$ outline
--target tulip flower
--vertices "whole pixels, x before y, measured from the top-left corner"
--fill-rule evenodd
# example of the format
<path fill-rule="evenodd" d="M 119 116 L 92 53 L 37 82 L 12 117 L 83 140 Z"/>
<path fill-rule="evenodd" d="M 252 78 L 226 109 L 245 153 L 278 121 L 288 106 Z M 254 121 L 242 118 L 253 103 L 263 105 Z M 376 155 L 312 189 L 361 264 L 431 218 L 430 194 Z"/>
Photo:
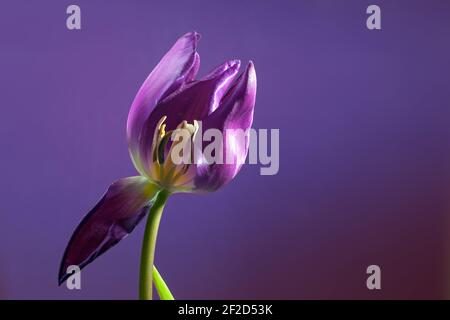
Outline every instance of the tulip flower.
<path fill-rule="evenodd" d="M 59 272 L 59 284 L 63 282 L 70 276 L 65 273 L 70 264 L 83 268 L 127 236 L 148 213 L 142 249 L 139 294 L 141 299 L 152 299 L 152 279 L 155 279 L 160 298 L 171 297 L 160 275 L 153 265 L 158 226 L 165 203 L 171 194 L 182 192 L 197 193 L 205 193 L 217 190 L 232 180 L 242 167 L 248 152 L 248 134 L 243 144 L 237 145 L 232 135 L 224 135 L 223 154 L 231 155 L 236 160 L 232 163 L 212 163 L 202 160 L 192 163 L 175 163 L 172 158 L 175 147 L 184 142 L 171 141 L 172 134 L 182 129 L 192 141 L 198 132 L 200 121 L 204 130 L 217 129 L 224 133 L 227 129 L 249 129 L 252 124 L 256 93 L 256 75 L 253 63 L 249 62 L 245 70 L 239 75 L 240 61 L 236 60 L 227 61 L 202 78 L 195 80 L 200 64 L 200 57 L 196 50 L 200 37 L 198 33 L 192 32 L 181 37 L 165 55 L 144 82 L 132 103 L 127 122 L 127 138 L 130 156 L 139 175 L 120 179 L 111 184 L 102 198 L 84 218 L 73 233 L 63 256 Z"/>

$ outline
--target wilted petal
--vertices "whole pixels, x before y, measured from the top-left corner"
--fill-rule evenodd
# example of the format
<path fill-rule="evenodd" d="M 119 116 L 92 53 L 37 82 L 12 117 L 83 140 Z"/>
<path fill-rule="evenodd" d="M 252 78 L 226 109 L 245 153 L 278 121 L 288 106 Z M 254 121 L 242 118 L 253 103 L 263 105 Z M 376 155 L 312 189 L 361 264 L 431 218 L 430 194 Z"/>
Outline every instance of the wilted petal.
<path fill-rule="evenodd" d="M 225 63 L 216 68 L 206 76 L 199 80 L 186 85 L 178 91 L 173 93 L 156 106 L 147 120 L 142 131 L 140 150 L 140 155 L 144 168 L 150 163 L 151 146 L 155 130 L 158 122 L 163 116 L 167 116 L 166 125 L 166 130 L 174 130 L 181 122 L 185 120 L 191 123 L 195 120 L 202 120 L 219 107 L 221 100 L 226 93 L 239 71 L 240 61 L 236 60 L 232 60 Z"/>
<path fill-rule="evenodd" d="M 142 166 L 137 149 L 138 147 L 142 127 L 146 120 L 157 103 L 174 91 L 179 89 L 183 84 L 194 79 L 199 67 L 200 59 L 196 51 L 197 44 L 200 37 L 198 33 L 192 32 L 181 37 L 166 54 L 146 79 L 138 92 L 133 102 L 128 116 L 127 127 L 127 136 L 130 153 L 133 161 L 137 169 L 141 174 L 143 173 Z"/>
<path fill-rule="evenodd" d="M 248 152 L 249 140 L 248 129 L 250 129 L 253 121 L 253 117 L 256 95 L 256 74 L 254 66 L 250 61 L 244 73 L 238 78 L 222 100 L 222 102 L 218 109 L 206 118 L 203 122 L 203 131 L 213 128 L 222 131 L 224 139 L 223 160 L 226 161 L 227 157 L 234 158 L 234 163 L 230 164 L 199 164 L 197 167 L 197 176 L 195 181 L 196 191 L 201 192 L 214 191 L 221 187 L 233 179 L 239 171 L 245 161 Z M 225 132 L 230 129 L 240 129 L 248 133 L 244 136 L 241 135 L 242 131 Z"/>
<path fill-rule="evenodd" d="M 66 249 L 60 266 L 59 275 L 59 282 L 60 284 L 66 280 L 68 276 L 66 273 L 67 267 L 71 265 L 76 265 L 82 268 L 91 262 L 107 250 L 129 234 L 147 213 L 155 196 L 159 190 L 157 186 L 144 177 L 128 177 L 117 181 L 110 185 L 106 193 L 97 204 L 83 219 L 73 234 Z"/>

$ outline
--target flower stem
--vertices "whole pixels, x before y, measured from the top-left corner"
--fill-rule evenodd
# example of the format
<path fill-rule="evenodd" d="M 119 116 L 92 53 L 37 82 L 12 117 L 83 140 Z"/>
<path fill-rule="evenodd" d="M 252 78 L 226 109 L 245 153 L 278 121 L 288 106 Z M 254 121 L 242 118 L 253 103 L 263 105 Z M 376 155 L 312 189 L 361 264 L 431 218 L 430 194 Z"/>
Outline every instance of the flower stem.
<path fill-rule="evenodd" d="M 158 271 L 156 267 L 157 266 L 153 266 L 153 280 L 155 284 L 155 287 L 161 300 L 175 300 L 167 285 Z"/>
<path fill-rule="evenodd" d="M 154 203 L 149 212 L 145 229 L 141 254 L 140 276 L 139 287 L 139 298 L 142 300 L 152 300 L 153 287 L 152 278 L 152 273 L 154 262 L 155 247 L 156 243 L 158 229 L 163 210 L 169 194 L 169 192 L 165 190 L 161 190 L 158 194 Z"/>

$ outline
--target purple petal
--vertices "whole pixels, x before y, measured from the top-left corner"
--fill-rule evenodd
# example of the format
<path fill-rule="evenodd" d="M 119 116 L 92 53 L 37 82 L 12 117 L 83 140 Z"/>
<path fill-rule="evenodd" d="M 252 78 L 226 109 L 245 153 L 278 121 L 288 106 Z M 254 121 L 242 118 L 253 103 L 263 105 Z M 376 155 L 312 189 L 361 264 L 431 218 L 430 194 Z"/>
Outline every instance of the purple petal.
<path fill-rule="evenodd" d="M 130 177 L 118 180 L 110 185 L 106 193 L 97 204 L 83 219 L 76 229 L 71 238 L 66 249 L 60 266 L 59 275 L 59 284 L 63 283 L 68 277 L 66 273 L 68 266 L 72 265 L 76 265 L 81 269 L 117 243 L 129 234 L 148 212 L 152 200 L 160 189 L 146 178 L 140 177 Z"/>
<path fill-rule="evenodd" d="M 239 70 L 240 65 L 240 61 L 236 60 L 225 62 L 206 76 L 199 80 L 186 85 L 179 90 L 173 93 L 156 106 L 147 120 L 142 131 L 140 150 L 140 156 L 143 164 L 149 163 L 154 131 L 158 122 L 163 116 L 167 116 L 166 125 L 166 130 L 173 130 L 184 120 L 192 123 L 193 120 L 201 120 L 207 117 L 211 113 L 218 108 L 220 102 L 235 78 Z"/>
<path fill-rule="evenodd" d="M 199 67 L 200 60 L 199 56 L 196 52 L 196 48 L 200 37 L 198 33 L 192 32 L 186 34 L 177 40 L 177 41 L 148 76 L 139 90 L 133 102 L 128 116 L 127 127 L 127 136 L 130 153 L 133 161 L 137 169 L 141 174 L 143 173 L 142 166 L 137 149 L 139 144 L 139 139 L 143 125 L 153 109 L 158 102 L 171 93 L 178 89 L 187 82 L 192 81 L 195 77 Z"/>
<path fill-rule="evenodd" d="M 251 128 L 256 96 L 256 72 L 253 63 L 250 61 L 244 73 L 238 78 L 222 100 L 222 102 L 218 109 L 206 118 L 203 122 L 203 131 L 212 128 L 222 131 L 224 138 L 223 158 L 225 162 L 228 153 L 232 153 L 231 155 L 236 161 L 232 164 L 202 164 L 197 166 L 197 176 L 195 182 L 197 192 L 206 192 L 216 190 L 232 180 L 240 170 L 247 156 L 249 140 L 249 135 L 247 134 L 244 141 L 239 141 L 238 135 L 225 134 L 226 129 L 238 129 L 247 130 Z"/>
<path fill-rule="evenodd" d="M 192 66 L 188 73 L 186 74 L 185 79 L 185 83 L 188 83 L 194 81 L 197 74 L 199 70 L 200 66 L 200 57 L 198 53 L 196 52 L 195 52 L 193 65 Z"/>

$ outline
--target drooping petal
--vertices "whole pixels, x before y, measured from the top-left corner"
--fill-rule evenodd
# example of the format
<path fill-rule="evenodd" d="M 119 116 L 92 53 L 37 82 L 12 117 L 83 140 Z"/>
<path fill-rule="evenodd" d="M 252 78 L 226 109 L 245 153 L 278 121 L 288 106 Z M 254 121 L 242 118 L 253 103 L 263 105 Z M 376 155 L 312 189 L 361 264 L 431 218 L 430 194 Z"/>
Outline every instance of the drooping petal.
<path fill-rule="evenodd" d="M 198 192 L 206 192 L 216 190 L 232 180 L 240 170 L 245 161 L 248 152 L 249 142 L 249 134 L 248 129 L 250 129 L 253 121 L 253 115 L 256 97 L 256 72 L 253 63 L 250 61 L 245 71 L 235 82 L 223 98 L 221 104 L 217 110 L 203 120 L 203 132 L 212 128 L 218 129 L 222 132 L 224 141 L 223 146 L 223 164 L 208 164 L 204 162 L 197 165 L 197 171 L 195 183 L 195 187 Z M 227 159 L 232 159 L 232 163 L 226 163 Z"/>
<path fill-rule="evenodd" d="M 159 190 L 159 187 L 152 183 L 148 179 L 140 177 L 130 177 L 118 180 L 112 184 L 110 186 L 105 194 L 97 204 L 83 219 L 73 234 L 68 244 L 61 262 L 59 273 L 59 282 L 60 284 L 66 280 L 68 276 L 66 273 L 68 266 L 75 265 L 81 269 L 116 244 L 130 233 L 146 214 L 151 206 L 152 202 Z"/>
<path fill-rule="evenodd" d="M 144 166 L 144 171 L 148 166 L 151 159 L 152 141 L 157 124 L 163 116 L 167 116 L 166 125 L 166 130 L 173 130 L 183 121 L 193 122 L 195 120 L 202 120 L 219 107 L 220 102 L 235 78 L 239 70 L 240 65 L 240 61 L 236 60 L 225 62 L 206 76 L 199 80 L 186 85 L 178 91 L 174 92 L 155 107 L 143 127 L 140 146 L 140 157 Z"/>
<path fill-rule="evenodd" d="M 146 120 L 157 103 L 171 93 L 177 90 L 184 84 L 194 79 L 199 68 L 200 58 L 196 50 L 197 44 L 200 37 L 197 32 L 192 32 L 186 34 L 177 40 L 177 41 L 148 76 L 139 90 L 133 102 L 128 116 L 127 127 L 127 137 L 130 154 L 136 168 L 141 174 L 143 173 L 142 164 L 139 158 L 138 149 L 139 141 L 142 127 Z"/>

